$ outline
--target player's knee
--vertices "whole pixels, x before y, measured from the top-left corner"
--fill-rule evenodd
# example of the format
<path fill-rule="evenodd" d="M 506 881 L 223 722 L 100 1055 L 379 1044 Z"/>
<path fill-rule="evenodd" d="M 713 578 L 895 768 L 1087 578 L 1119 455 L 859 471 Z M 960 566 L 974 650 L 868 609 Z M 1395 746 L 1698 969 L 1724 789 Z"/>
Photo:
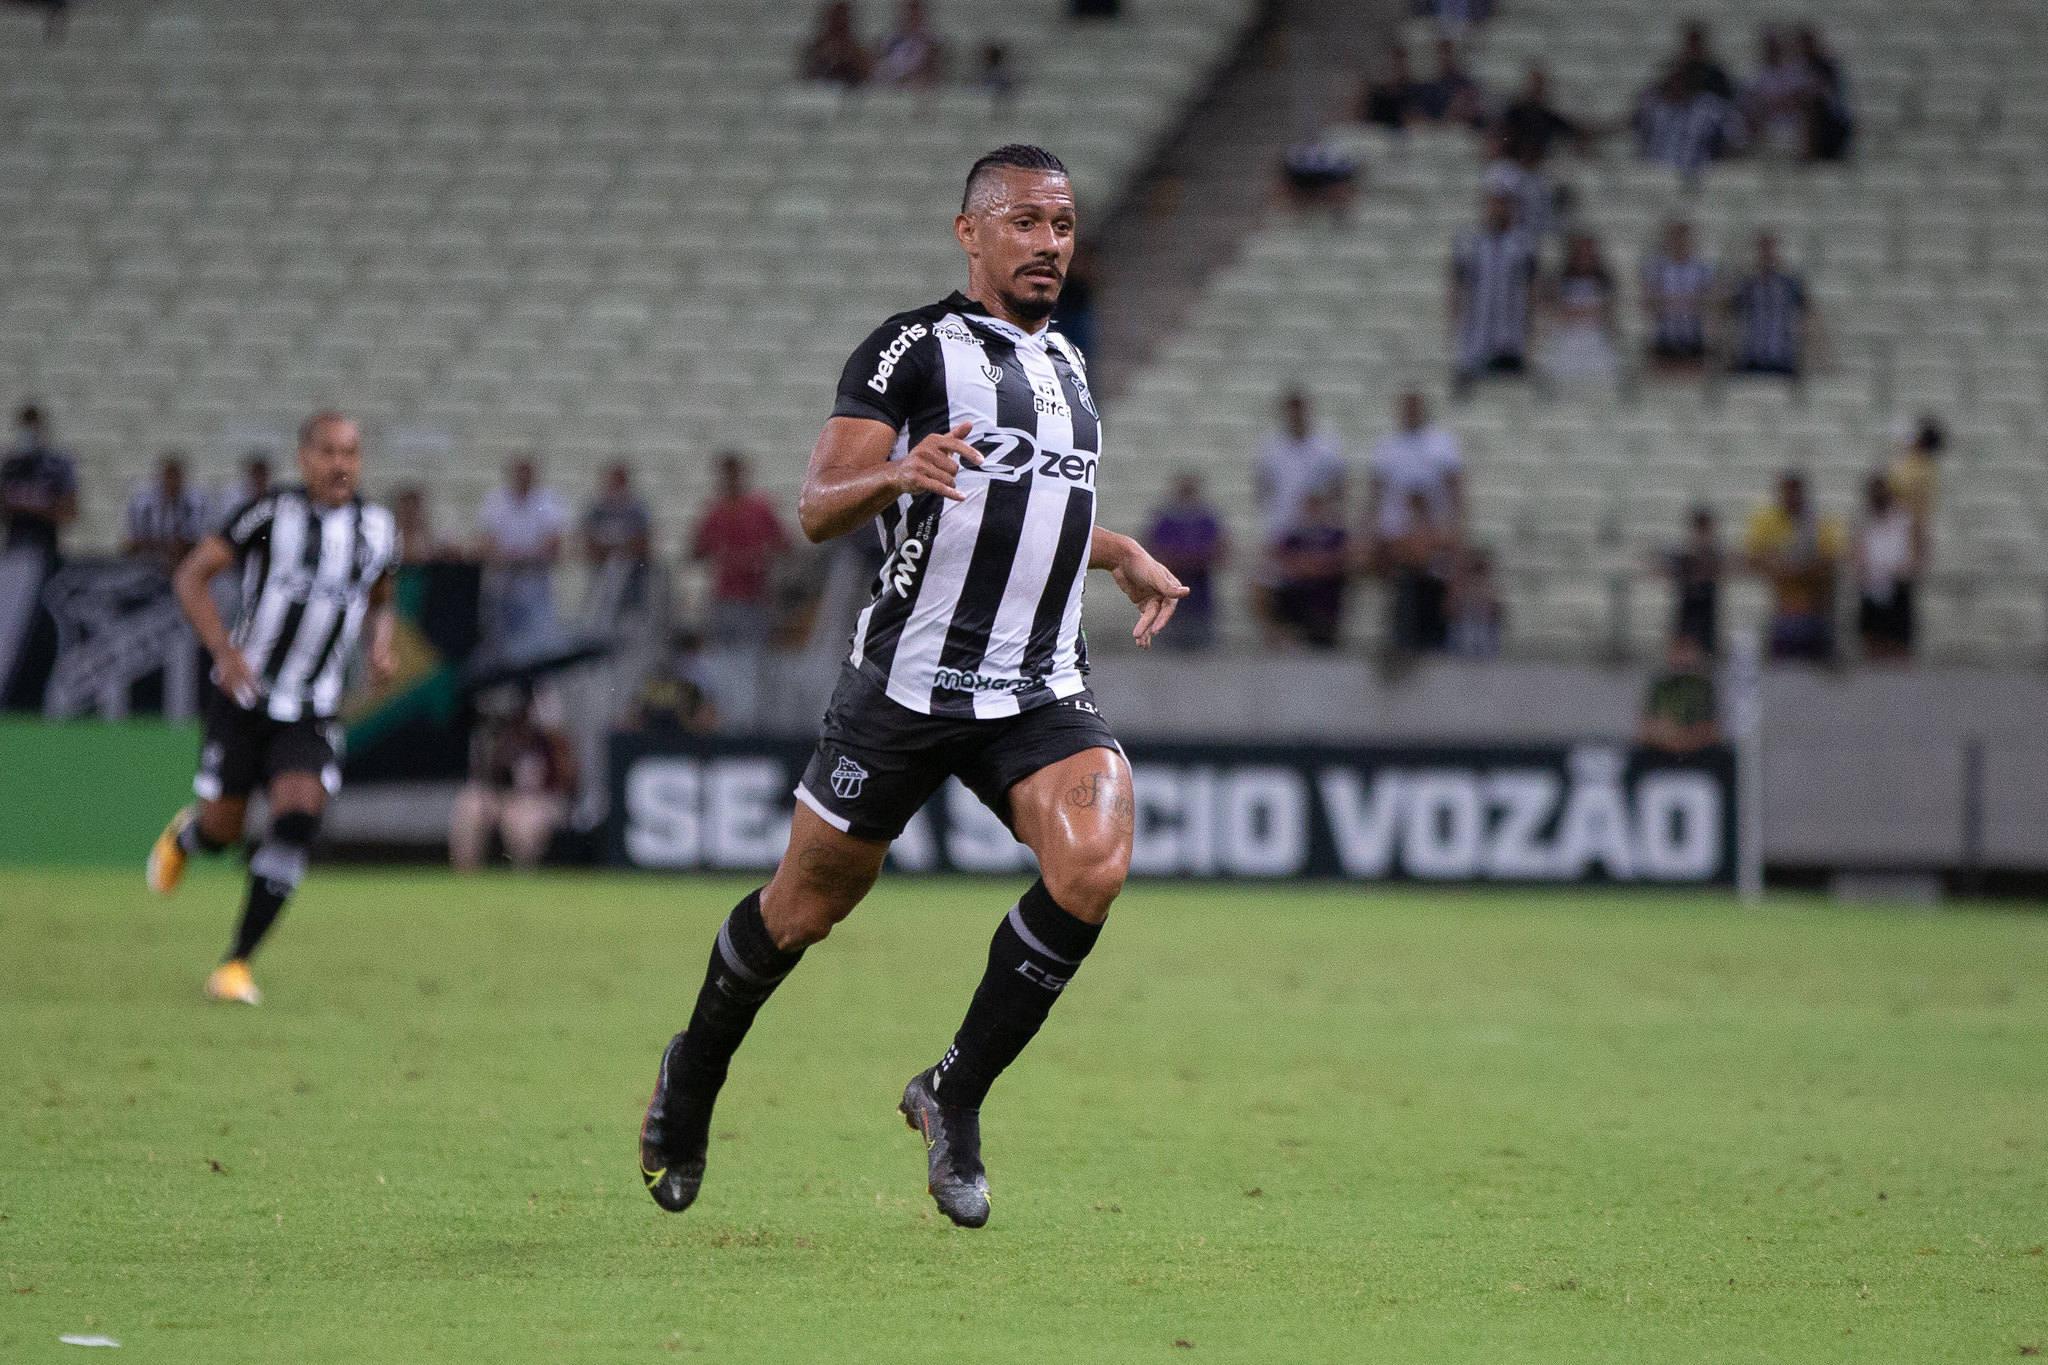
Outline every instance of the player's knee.
<path fill-rule="evenodd" d="M 202 834 L 210 845 L 225 847 L 239 842 L 244 833 L 246 805 L 239 801 L 218 800 L 201 804 L 197 820 Z"/>
<path fill-rule="evenodd" d="M 251 874 L 274 884 L 283 895 L 295 888 L 303 878 L 320 823 L 318 813 L 299 810 L 285 810 L 273 815 L 269 833 L 250 858 L 249 866 Z"/>
<path fill-rule="evenodd" d="M 1054 901 L 1071 915 L 1088 923 L 1102 923 L 1106 918 L 1111 905 L 1122 890 L 1128 871 L 1130 854 L 1126 847 L 1079 850 L 1046 866 L 1043 871 L 1044 882 Z"/>

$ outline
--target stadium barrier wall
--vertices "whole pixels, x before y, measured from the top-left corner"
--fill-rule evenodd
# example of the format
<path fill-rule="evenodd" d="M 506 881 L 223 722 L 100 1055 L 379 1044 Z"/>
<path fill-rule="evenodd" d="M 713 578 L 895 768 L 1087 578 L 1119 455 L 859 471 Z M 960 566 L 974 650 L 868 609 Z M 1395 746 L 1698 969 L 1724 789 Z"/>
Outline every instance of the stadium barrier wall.
<path fill-rule="evenodd" d="M 1736 793 L 1732 755 L 1719 748 L 1683 760 L 1606 743 L 1371 747 L 1142 743 L 1129 745 L 1137 786 L 1136 876 L 1266 879 L 1303 878 L 1535 883 L 1730 884 L 1735 873 Z M 612 739 L 608 858 L 620 866 L 670 870 L 766 871 L 781 855 L 796 782 L 812 749 L 797 739 L 624 735 Z M 962 785 L 949 781 L 892 847 L 891 865 L 909 872 L 1007 873 L 1030 867 L 1031 855 Z"/>
<path fill-rule="evenodd" d="M 139 878 L 149 846 L 172 812 L 189 799 L 199 740 L 198 726 L 150 720 L 51 723 L 38 719 L 0 716 L 0 805 L 9 815 L 0 825 L 0 864 L 133 866 Z"/>

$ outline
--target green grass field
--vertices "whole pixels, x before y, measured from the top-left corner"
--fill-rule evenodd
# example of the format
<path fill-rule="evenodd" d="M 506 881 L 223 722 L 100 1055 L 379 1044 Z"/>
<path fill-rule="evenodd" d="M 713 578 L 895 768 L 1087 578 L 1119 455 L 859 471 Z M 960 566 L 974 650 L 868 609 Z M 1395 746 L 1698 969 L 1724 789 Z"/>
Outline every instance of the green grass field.
<path fill-rule="evenodd" d="M 1748 913 L 1719 898 L 1146 886 L 1129 892 L 1097 953 L 985 1112 L 996 1216 L 979 1234 L 947 1226 L 924 1195 L 921 1147 L 892 1111 L 903 1080 L 948 1040 L 1014 884 L 893 881 L 793 976 L 736 1062 L 702 1201 L 680 1218 L 657 1212 L 635 1178 L 634 1135 L 660 1045 L 686 1016 L 712 930 L 743 884 L 705 880 L 316 872 L 258 967 L 270 1000 L 258 1010 L 204 1004 L 197 986 L 228 931 L 235 880 L 203 870 L 169 908 L 146 899 L 137 874 L 1 871 L 0 1361 L 72 1360 L 59 1333 L 106 1333 L 149 1361 L 1149 1361 L 1593 1362 L 1996 1361 L 2048 1349 L 2048 915 L 1850 910 L 1796 899 Z"/>

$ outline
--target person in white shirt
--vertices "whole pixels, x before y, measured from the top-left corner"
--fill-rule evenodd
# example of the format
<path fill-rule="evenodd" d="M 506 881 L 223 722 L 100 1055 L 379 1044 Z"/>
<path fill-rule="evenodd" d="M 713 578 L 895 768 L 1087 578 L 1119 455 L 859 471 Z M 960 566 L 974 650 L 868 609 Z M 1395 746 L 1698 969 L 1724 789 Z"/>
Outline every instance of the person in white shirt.
<path fill-rule="evenodd" d="M 481 556 L 486 567 L 485 618 L 487 639 L 500 648 L 515 648 L 545 637 L 554 627 L 552 570 L 560 557 L 570 511 L 565 501 L 553 490 L 537 486 L 536 465 L 530 457 L 516 457 L 507 467 L 507 483 L 487 493 L 478 518 Z"/>
<path fill-rule="evenodd" d="M 1308 397 L 1300 389 L 1285 391 L 1280 400 L 1281 427 L 1263 439 L 1254 459 L 1253 481 L 1263 532 L 1269 548 L 1295 527 L 1308 498 L 1327 493 L 1342 497 L 1349 466 L 1342 445 L 1333 434 L 1315 429 Z"/>
<path fill-rule="evenodd" d="M 1915 642 L 1915 589 L 1927 559 L 1923 525 L 1911 507 L 1897 497 L 1889 478 L 1878 472 L 1867 481 L 1865 512 L 1855 534 L 1854 553 L 1859 602 L 1858 627 L 1866 659 L 1901 662 L 1911 657 Z"/>
<path fill-rule="evenodd" d="M 1441 530 L 1461 531 L 1464 518 L 1463 462 L 1460 444 L 1454 432 L 1430 422 L 1426 400 L 1419 391 L 1404 392 L 1397 401 L 1398 429 L 1377 443 L 1371 457 L 1367 501 L 1367 528 L 1375 546 L 1408 534 L 1411 528 L 1410 495 L 1420 494 L 1434 524 Z"/>

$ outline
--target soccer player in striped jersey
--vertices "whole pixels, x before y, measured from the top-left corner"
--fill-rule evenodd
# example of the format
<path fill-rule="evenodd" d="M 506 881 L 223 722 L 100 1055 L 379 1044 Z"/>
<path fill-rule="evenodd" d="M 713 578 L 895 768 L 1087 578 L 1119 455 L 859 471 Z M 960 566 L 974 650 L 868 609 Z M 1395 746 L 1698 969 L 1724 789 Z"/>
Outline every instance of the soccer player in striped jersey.
<path fill-rule="evenodd" d="M 356 423 L 337 412 L 320 412 L 300 427 L 297 458 L 304 483 L 270 492 L 244 505 L 182 561 L 173 577 L 177 598 L 212 660 L 216 692 L 209 700 L 194 791 L 200 800 L 175 815 L 151 851 L 146 872 L 151 889 L 166 896 L 177 888 L 189 854 L 218 852 L 243 840 L 247 800 L 260 783 L 265 786 L 270 816 L 269 834 L 250 852 L 245 903 L 231 947 L 205 986 L 211 998 L 255 1005 L 260 999 L 248 963 L 302 877 L 325 805 L 339 785 L 339 732 L 335 720 L 355 642 L 367 622 L 370 676 L 382 682 L 394 671 L 393 570 L 399 555 L 392 514 L 360 499 L 361 435 Z M 242 606 L 230 633 L 209 595 L 213 579 L 234 568 L 242 575 Z"/>
<path fill-rule="evenodd" d="M 926 1141 L 928 1190 L 954 1223 L 979 1228 L 990 1214 L 978 1110 L 994 1079 L 1020 1054 L 1092 947 L 1128 869 L 1135 820 L 1130 768 L 1087 686 L 1080 597 L 1087 569 L 1104 568 L 1140 611 L 1133 637 L 1148 647 L 1188 589 L 1133 540 L 1095 526 L 1095 491 L 1105 456 L 1101 425 L 1079 350 L 1047 326 L 1075 249 L 1076 203 L 1063 165 L 1045 150 L 1012 144 L 981 158 L 971 170 L 953 231 L 968 260 L 966 291 L 890 318 L 858 347 L 842 372 L 837 402 L 813 452 L 798 509 L 803 531 L 817 542 L 878 522 L 888 552 L 799 788 L 788 848 L 769 884 L 743 898 L 718 932 L 692 1018 L 665 1049 L 641 1134 L 641 1174 L 658 1205 L 673 1212 L 689 1207 L 701 1187 L 712 1108 L 734 1053 L 768 995 L 873 885 L 891 841 L 948 776 L 958 776 L 1036 854 L 1041 875 L 997 925 L 984 975 L 950 1047 L 908 1082 L 898 1109 Z"/>

